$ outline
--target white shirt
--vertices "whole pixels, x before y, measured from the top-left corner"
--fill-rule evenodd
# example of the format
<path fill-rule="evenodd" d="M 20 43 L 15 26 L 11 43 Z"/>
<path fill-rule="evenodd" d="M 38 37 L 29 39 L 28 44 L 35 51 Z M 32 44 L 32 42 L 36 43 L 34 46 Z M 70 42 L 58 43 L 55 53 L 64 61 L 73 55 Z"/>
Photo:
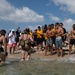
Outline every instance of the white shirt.
<path fill-rule="evenodd" d="M 11 38 L 10 36 L 13 34 L 11 33 L 13 32 L 9 33 L 8 38 L 9 36 L 10 37 L 8 42 L 8 44 L 12 44 L 17 42 L 15 40 L 16 36 L 17 35 L 13 35 Z"/>

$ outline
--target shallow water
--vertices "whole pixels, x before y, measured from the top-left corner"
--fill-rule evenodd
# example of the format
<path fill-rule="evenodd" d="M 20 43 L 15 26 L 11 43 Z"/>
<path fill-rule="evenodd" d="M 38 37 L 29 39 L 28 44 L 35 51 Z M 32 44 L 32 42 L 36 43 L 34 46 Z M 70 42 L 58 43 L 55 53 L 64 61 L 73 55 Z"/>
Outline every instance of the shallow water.
<path fill-rule="evenodd" d="M 14 59 L 13 61 L 10 61 L 6 63 L 5 64 L 0 66 L 0 75 L 75 75 L 75 63 L 72 63 L 68 61 L 65 62 L 60 60 L 59 62 L 59 60 L 57 61 L 58 60 L 46 61 L 49 59 L 45 60 L 44 59 L 42 60 L 38 59 L 36 60 L 32 59 L 34 60 L 30 60 L 26 62 L 24 62 L 26 61 L 22 62 L 19 60 Z"/>

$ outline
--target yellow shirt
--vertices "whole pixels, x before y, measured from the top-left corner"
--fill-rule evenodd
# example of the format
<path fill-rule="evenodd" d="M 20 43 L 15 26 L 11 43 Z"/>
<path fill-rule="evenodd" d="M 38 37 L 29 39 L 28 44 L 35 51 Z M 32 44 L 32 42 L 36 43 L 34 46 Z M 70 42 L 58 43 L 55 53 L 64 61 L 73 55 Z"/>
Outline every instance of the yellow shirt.
<path fill-rule="evenodd" d="M 53 36 L 55 36 L 56 30 L 55 28 L 52 29 L 53 33 Z"/>
<path fill-rule="evenodd" d="M 54 27 L 52 30 L 55 34 L 56 30 Z"/>
<path fill-rule="evenodd" d="M 30 33 L 31 37 L 33 34 L 31 31 Z"/>
<path fill-rule="evenodd" d="M 37 30 L 37 38 L 42 38 L 41 34 L 42 36 L 43 34 L 43 30 Z"/>
<path fill-rule="evenodd" d="M 44 33 L 44 37 L 46 41 L 48 39 L 46 35 L 46 33 Z"/>

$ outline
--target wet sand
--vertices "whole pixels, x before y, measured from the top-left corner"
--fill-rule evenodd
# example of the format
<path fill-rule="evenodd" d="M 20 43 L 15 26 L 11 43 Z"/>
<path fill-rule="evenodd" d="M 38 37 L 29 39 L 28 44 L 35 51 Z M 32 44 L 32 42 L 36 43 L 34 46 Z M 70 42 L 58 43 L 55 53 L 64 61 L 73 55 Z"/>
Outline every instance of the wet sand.
<path fill-rule="evenodd" d="M 23 61 L 25 62 L 20 61 L 21 57 L 21 50 L 16 50 L 14 55 L 11 55 L 9 54 L 5 64 L 1 66 L 0 67 L 0 75 L 75 75 L 75 54 L 68 55 L 68 53 L 67 55 L 68 51 L 65 51 L 65 53 L 64 57 L 58 57 L 57 54 L 55 54 L 51 56 L 49 52 L 48 51 L 48 55 L 46 56 L 44 56 L 44 51 L 40 51 L 33 53 L 32 52 L 31 59 L 28 61 Z M 67 47 L 66 47 L 65 50 L 69 48 Z M 74 47 L 73 50 L 72 52 L 74 52 Z"/>
<path fill-rule="evenodd" d="M 45 59 L 54 60 L 58 60 L 62 59 L 71 60 L 69 59 L 73 57 L 74 59 L 75 57 L 75 47 L 72 48 L 71 55 L 68 55 L 68 51 L 69 47 L 67 46 L 68 47 L 63 47 L 64 52 L 64 56 L 62 57 L 58 57 L 56 53 L 54 51 L 52 56 L 51 54 L 50 56 L 50 52 L 47 52 L 47 56 L 45 56 L 45 52 L 40 50 L 35 52 L 36 53 L 32 53 L 31 55 L 31 59 Z M 8 58 L 8 59 L 11 58 L 12 59 L 13 58 L 20 59 L 21 57 L 21 50 L 16 50 L 14 54 L 15 55 L 10 55 L 9 53 Z M 35 49 L 36 51 L 36 48 Z"/>

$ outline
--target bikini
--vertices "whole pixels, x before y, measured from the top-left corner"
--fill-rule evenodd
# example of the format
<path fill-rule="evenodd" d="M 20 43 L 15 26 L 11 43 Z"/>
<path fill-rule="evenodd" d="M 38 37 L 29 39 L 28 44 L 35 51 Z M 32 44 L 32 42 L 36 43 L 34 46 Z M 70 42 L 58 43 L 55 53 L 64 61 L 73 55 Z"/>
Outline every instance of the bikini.
<path fill-rule="evenodd" d="M 3 52 L 4 52 L 4 50 L 2 46 L 2 42 L 0 40 L 0 51 Z"/>

